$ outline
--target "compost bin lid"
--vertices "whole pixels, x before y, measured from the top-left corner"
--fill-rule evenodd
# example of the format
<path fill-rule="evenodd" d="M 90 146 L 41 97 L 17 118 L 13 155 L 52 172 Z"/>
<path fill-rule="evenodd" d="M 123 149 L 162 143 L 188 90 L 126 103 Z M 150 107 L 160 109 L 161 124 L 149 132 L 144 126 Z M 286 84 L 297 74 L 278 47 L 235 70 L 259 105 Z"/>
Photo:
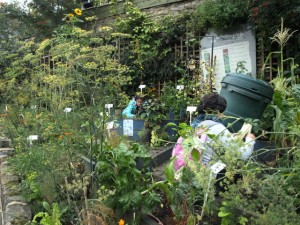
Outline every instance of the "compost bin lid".
<path fill-rule="evenodd" d="M 244 74 L 229 73 L 224 77 L 223 78 L 221 82 L 223 88 L 227 86 L 224 84 L 229 84 L 243 88 L 259 94 L 264 96 L 270 99 L 272 99 L 273 94 L 274 92 L 272 87 L 266 82 L 262 80 L 259 80 L 251 76 Z"/>

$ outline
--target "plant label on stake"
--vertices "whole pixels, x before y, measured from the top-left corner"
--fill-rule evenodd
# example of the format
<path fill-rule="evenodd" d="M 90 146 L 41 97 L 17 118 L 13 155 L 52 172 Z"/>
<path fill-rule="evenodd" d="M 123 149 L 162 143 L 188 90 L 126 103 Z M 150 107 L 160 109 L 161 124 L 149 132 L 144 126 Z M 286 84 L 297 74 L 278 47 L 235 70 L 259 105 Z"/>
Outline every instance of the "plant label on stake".
<path fill-rule="evenodd" d="M 141 88 L 141 92 L 142 94 L 142 90 L 147 86 L 145 85 L 139 85 L 140 90 Z"/>
<path fill-rule="evenodd" d="M 177 85 L 176 88 L 178 90 L 183 90 L 184 89 L 184 85 Z"/>
<path fill-rule="evenodd" d="M 64 110 L 65 113 L 66 111 L 66 117 L 67 119 L 67 114 L 71 112 L 72 110 L 72 108 L 66 107 Z"/>
<path fill-rule="evenodd" d="M 37 105 L 32 105 L 31 108 L 32 110 L 36 110 L 37 109 Z"/>
<path fill-rule="evenodd" d="M 105 104 L 105 108 L 109 109 L 108 110 L 109 115 L 110 117 L 110 110 L 113 106 L 113 104 Z"/>
<path fill-rule="evenodd" d="M 30 135 L 31 136 L 28 136 L 27 140 L 29 141 L 30 147 L 32 145 L 32 141 L 38 140 L 38 135 Z"/>
<path fill-rule="evenodd" d="M 190 126 L 192 122 L 192 113 L 196 111 L 197 109 L 197 107 L 195 106 L 188 106 L 186 112 L 187 110 L 190 114 Z"/>

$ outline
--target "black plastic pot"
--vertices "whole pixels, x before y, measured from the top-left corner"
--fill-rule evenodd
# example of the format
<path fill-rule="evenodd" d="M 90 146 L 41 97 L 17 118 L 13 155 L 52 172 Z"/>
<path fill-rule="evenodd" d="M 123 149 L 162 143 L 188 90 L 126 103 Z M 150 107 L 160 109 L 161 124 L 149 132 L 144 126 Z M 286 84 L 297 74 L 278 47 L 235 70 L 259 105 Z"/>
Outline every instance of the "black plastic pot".
<path fill-rule="evenodd" d="M 147 215 L 142 215 L 142 216 L 141 220 L 140 225 L 163 225 L 163 224 L 159 219 L 154 216 L 150 214 L 145 214 Z"/>
<path fill-rule="evenodd" d="M 275 151 L 276 153 L 276 147 L 274 143 L 267 141 L 263 141 L 257 140 L 254 146 L 253 157 L 255 157 L 255 159 L 259 161 L 264 162 L 274 161 L 276 158 Z"/>

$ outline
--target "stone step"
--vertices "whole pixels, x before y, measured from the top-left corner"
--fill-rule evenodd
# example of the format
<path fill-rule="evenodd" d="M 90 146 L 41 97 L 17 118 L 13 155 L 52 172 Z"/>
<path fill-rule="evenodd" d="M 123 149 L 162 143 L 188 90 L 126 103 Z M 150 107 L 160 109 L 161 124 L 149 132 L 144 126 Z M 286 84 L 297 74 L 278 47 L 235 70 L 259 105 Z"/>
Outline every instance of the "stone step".
<path fill-rule="evenodd" d="M 13 146 L 11 144 L 11 140 L 4 137 L 0 137 L 0 148 L 7 148 Z"/>
<path fill-rule="evenodd" d="M 15 153 L 15 149 L 10 147 L 5 147 L 7 148 L 0 148 L 0 156 L 7 155 L 11 155 Z"/>

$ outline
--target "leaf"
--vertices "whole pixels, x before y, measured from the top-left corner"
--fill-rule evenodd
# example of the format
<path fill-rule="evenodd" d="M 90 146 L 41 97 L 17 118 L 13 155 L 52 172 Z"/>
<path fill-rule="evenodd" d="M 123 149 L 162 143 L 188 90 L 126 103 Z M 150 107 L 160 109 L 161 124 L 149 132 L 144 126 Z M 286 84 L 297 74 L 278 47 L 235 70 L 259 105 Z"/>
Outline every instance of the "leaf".
<path fill-rule="evenodd" d="M 247 224 L 245 223 L 248 222 L 248 219 L 242 216 L 240 216 L 239 219 L 239 224 L 243 225 Z"/>
<path fill-rule="evenodd" d="M 278 91 L 275 91 L 274 95 L 273 93 L 273 101 L 275 105 L 276 105 L 281 109 L 283 109 L 282 100 L 282 93 Z"/>
<path fill-rule="evenodd" d="M 172 184 L 174 183 L 175 175 L 174 164 L 175 158 L 172 158 L 170 163 L 165 166 L 164 171 L 166 179 L 166 180 Z"/>
<path fill-rule="evenodd" d="M 166 126 L 170 127 L 168 126 L 173 127 L 177 127 L 177 125 L 176 124 L 172 122 L 168 122 Z"/>
<path fill-rule="evenodd" d="M 43 201 L 42 206 L 43 204 L 43 206 L 50 215 L 51 213 L 51 208 L 48 202 Z"/>
<path fill-rule="evenodd" d="M 196 149 L 194 149 L 196 148 L 192 149 L 191 153 L 192 159 L 196 162 L 198 162 L 200 160 L 201 156 L 200 152 Z"/>
<path fill-rule="evenodd" d="M 230 215 L 230 213 L 225 211 L 221 211 L 218 213 L 218 217 L 225 217 L 229 215 Z M 224 207 L 221 207 L 220 210 L 224 209 Z"/>
<path fill-rule="evenodd" d="M 295 115 L 295 119 L 298 125 L 299 123 L 300 125 L 300 112 L 297 112 L 296 117 Z"/>
<path fill-rule="evenodd" d="M 217 138 L 216 137 L 216 135 L 214 134 L 207 134 L 207 136 L 211 139 Z"/>

